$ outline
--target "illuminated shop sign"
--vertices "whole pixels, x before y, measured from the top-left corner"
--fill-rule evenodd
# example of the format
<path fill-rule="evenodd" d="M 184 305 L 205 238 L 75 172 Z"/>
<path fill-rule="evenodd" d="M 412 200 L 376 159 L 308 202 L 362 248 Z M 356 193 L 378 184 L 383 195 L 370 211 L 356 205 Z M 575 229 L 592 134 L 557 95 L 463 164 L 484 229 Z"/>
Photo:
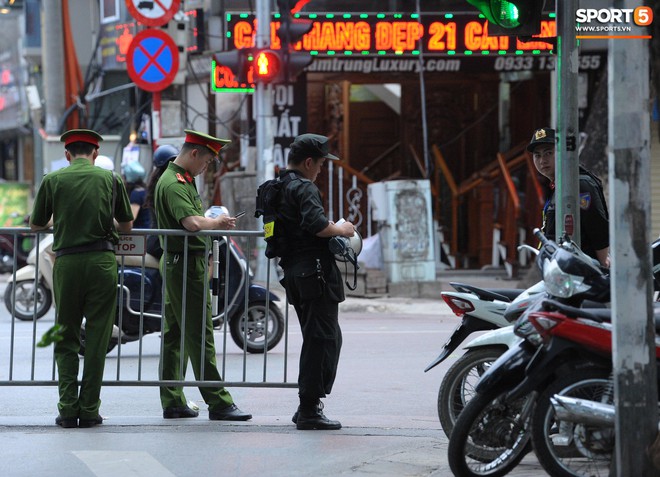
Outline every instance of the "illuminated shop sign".
<path fill-rule="evenodd" d="M 552 49 L 551 45 L 542 41 L 520 42 L 515 37 L 493 36 L 488 35 L 488 22 L 484 17 L 476 13 L 451 13 L 431 15 L 401 14 L 300 14 L 295 17 L 313 21 L 313 27 L 296 46 L 298 50 L 309 51 L 311 55 L 322 57 L 378 56 L 387 55 L 413 56 L 420 54 L 420 39 L 423 55 L 438 56 L 503 55 L 541 54 Z M 245 14 L 226 14 L 228 49 L 236 49 L 254 46 L 254 37 L 256 30 L 254 15 Z M 540 37 L 556 37 L 556 24 L 552 13 L 542 18 Z M 271 25 L 271 48 L 280 48 L 280 41 L 276 33 L 280 25 L 279 15 L 274 15 Z"/>

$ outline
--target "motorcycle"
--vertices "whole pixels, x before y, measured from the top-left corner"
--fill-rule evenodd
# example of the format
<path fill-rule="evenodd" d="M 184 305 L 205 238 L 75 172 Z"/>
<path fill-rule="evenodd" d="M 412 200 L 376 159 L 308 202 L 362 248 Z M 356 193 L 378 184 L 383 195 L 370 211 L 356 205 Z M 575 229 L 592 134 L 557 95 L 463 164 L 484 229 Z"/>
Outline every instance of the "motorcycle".
<path fill-rule="evenodd" d="M 540 394 L 531 417 L 532 440 L 537 457 L 544 469 L 554 476 L 570 477 L 579 476 L 609 476 L 615 442 L 614 417 L 614 385 L 612 379 L 612 339 L 611 310 L 607 309 L 595 311 L 575 308 L 551 301 L 544 308 L 548 311 L 540 311 L 530 314 L 529 321 L 544 342 L 544 347 L 558 347 L 574 341 L 580 343 L 585 361 L 583 368 L 559 377 Z M 660 347 L 656 346 L 656 359 L 660 358 Z M 655 315 L 660 312 L 656 306 Z"/>
<path fill-rule="evenodd" d="M 438 416 L 445 434 L 449 436 L 456 420 L 461 411 L 474 394 L 474 386 L 485 370 L 503 353 L 519 340 L 513 333 L 508 322 L 503 315 L 509 305 L 515 303 L 524 307 L 530 296 L 542 290 L 542 282 L 525 291 L 513 289 L 485 289 L 461 283 L 451 282 L 450 284 L 457 292 L 442 292 L 441 296 L 457 316 L 462 317 L 461 321 L 444 345 L 438 357 L 423 370 L 427 372 L 445 360 L 473 333 L 480 331 L 490 331 L 485 334 L 472 340 L 465 346 L 467 350 L 448 370 L 442 379 L 438 393 L 437 406 Z"/>
<path fill-rule="evenodd" d="M 40 238 L 39 245 L 32 248 L 27 257 L 25 265 L 14 273 L 8 280 L 4 296 L 4 303 L 9 312 L 18 319 L 25 321 L 30 321 L 43 317 L 50 309 L 54 302 L 52 272 L 55 256 L 52 250 L 53 240 L 53 234 L 42 234 Z M 37 272 L 37 261 L 38 263 L 38 275 L 35 282 L 35 276 Z"/>
<path fill-rule="evenodd" d="M 252 282 L 252 273 L 249 269 L 243 252 L 233 239 L 222 237 L 219 241 L 218 266 L 221 276 L 212 295 L 217 298 L 221 312 L 212 317 L 214 329 L 218 330 L 228 322 L 230 335 L 237 346 L 251 353 L 262 353 L 275 347 L 280 341 L 284 333 L 285 323 L 283 315 L 277 304 L 279 297 L 262 286 Z M 142 269 L 142 257 L 136 256 L 117 257 L 122 265 L 119 270 L 119 282 L 117 319 L 107 351 L 109 352 L 118 345 L 140 340 L 145 335 L 161 331 L 162 297 L 162 281 L 157 258 L 146 254 Z M 84 324 L 81 333 L 81 341 L 80 354 L 84 356 L 85 350 Z M 225 280 L 226 261 L 227 253 L 229 258 L 229 280 Z M 224 304 L 225 288 L 227 288 L 228 302 Z"/>
<path fill-rule="evenodd" d="M 587 310 L 575 308 L 552 302 L 548 311 L 540 311 L 530 315 L 529 320 L 548 347 L 554 341 L 570 339 L 581 341 L 584 349 L 592 353 L 589 361 L 600 363 L 598 374 L 580 376 L 577 380 L 564 375 L 550 385 L 539 398 L 531 419 L 532 439 L 537 456 L 544 469 L 552 475 L 561 477 L 602 476 L 610 475 L 615 447 L 615 420 L 614 387 L 612 372 L 612 337 L 611 310 Z M 660 334 L 660 303 L 654 303 L 654 313 L 656 337 Z M 656 339 L 655 356 L 660 365 L 660 345 Z M 656 378 L 660 385 L 660 374 Z"/>
<path fill-rule="evenodd" d="M 548 306 L 544 295 L 573 306 L 580 306 L 586 298 L 603 303 L 609 300 L 609 278 L 591 258 L 583 254 L 572 242 L 564 241 L 560 246 L 544 237 L 538 229 L 534 232 L 543 245 L 536 261 L 543 270 L 546 292 L 516 320 L 513 332 L 523 340 L 502 355 L 484 374 L 476 387 L 477 394 L 467 404 L 457 419 L 451 435 L 448 450 L 449 465 L 456 476 L 504 476 L 517 465 L 529 449 L 531 415 L 537 402 L 537 395 L 559 376 L 566 374 L 577 376 L 587 361 L 582 355 L 579 342 L 569 346 L 546 349 L 536 330 L 528 321 L 531 314 Z M 571 274 L 575 279 L 568 283 L 560 278 L 558 270 Z"/>
<path fill-rule="evenodd" d="M 450 283 L 458 292 L 442 292 L 441 296 L 455 314 L 463 319 L 444 345 L 439 356 L 426 367 L 425 373 L 449 357 L 468 336 L 475 332 L 484 331 L 488 332 L 468 342 L 464 347 L 467 351 L 446 372 L 440 385 L 437 402 L 438 415 L 444 432 L 449 437 L 458 416 L 467 403 L 473 396 L 476 383 L 490 365 L 508 349 L 515 345 L 521 339 L 514 335 L 510 321 L 504 318 L 505 311 L 511 306 L 511 313 L 521 314 L 533 302 L 533 297 L 544 290 L 542 280 L 526 290 L 512 289 L 485 289 L 461 283 Z M 526 249 L 537 255 L 538 250 L 526 245 L 520 245 L 517 250 Z"/>
<path fill-rule="evenodd" d="M 25 266 L 28 256 L 32 239 L 32 235 L 28 233 L 24 234 L 22 233 L 17 235 L 9 234 L 0 234 L 0 273 L 9 273 L 14 271 L 14 261 L 16 261 L 16 269 Z M 25 226 L 29 224 L 29 217 L 25 216 L 22 220 L 20 225 Z M 16 213 L 9 215 L 14 219 L 21 216 Z"/>

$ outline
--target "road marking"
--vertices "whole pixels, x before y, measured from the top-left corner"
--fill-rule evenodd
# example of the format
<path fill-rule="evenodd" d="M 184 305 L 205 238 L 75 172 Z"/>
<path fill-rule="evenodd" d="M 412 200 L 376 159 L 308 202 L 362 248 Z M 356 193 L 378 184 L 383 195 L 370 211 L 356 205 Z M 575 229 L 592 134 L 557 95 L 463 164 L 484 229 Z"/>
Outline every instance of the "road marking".
<path fill-rule="evenodd" d="M 148 453 L 139 451 L 73 451 L 73 454 L 81 460 L 98 477 L 113 477 L 120 475 L 123 477 L 151 477 L 156 475 L 160 477 L 175 477 L 175 474 L 172 473 Z"/>

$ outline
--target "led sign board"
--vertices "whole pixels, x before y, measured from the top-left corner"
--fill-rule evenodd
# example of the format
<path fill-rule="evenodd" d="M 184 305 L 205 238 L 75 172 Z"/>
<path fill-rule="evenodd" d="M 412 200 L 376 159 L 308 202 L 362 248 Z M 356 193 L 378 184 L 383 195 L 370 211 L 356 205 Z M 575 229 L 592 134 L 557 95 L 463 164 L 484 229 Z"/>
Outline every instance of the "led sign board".
<path fill-rule="evenodd" d="M 295 17 L 313 20 L 313 27 L 294 48 L 316 56 L 420 55 L 420 40 L 424 55 L 439 56 L 461 56 L 479 54 L 503 55 L 547 52 L 553 48 L 550 44 L 541 41 L 523 42 L 511 37 L 488 35 L 488 21 L 477 13 L 450 13 L 434 15 L 398 14 L 299 14 Z M 246 14 L 226 14 L 228 49 L 236 49 L 254 46 L 254 37 L 256 29 L 254 16 Z M 550 14 L 542 19 L 540 37 L 552 37 L 556 35 L 556 23 Z M 280 47 L 280 41 L 276 33 L 280 25 L 279 15 L 275 15 L 271 23 L 271 38 L 270 47 L 276 49 Z"/>
<path fill-rule="evenodd" d="M 476 12 L 418 15 L 411 14 L 298 14 L 297 18 L 310 19 L 314 22 L 312 29 L 294 47 L 300 51 L 308 51 L 315 59 L 306 69 L 307 72 L 326 73 L 419 73 L 420 69 L 430 73 L 470 73 L 555 70 L 556 57 L 551 54 L 551 45 L 542 41 L 522 42 L 513 37 L 488 35 L 488 21 Z M 227 50 L 254 46 L 255 25 L 253 16 L 246 14 L 226 14 Z M 214 91 L 253 92 L 253 85 L 248 71 L 249 84 L 238 84 L 229 68 L 214 64 L 212 68 L 211 85 Z M 581 71 L 601 69 L 607 63 L 606 52 L 580 54 L 579 67 Z M 553 13 L 542 16 L 540 37 L 554 37 L 557 31 Z M 271 49 L 278 49 L 281 43 L 276 33 L 280 23 L 278 15 L 274 15 L 271 25 Z M 420 57 L 419 40 L 423 49 L 423 58 Z"/>

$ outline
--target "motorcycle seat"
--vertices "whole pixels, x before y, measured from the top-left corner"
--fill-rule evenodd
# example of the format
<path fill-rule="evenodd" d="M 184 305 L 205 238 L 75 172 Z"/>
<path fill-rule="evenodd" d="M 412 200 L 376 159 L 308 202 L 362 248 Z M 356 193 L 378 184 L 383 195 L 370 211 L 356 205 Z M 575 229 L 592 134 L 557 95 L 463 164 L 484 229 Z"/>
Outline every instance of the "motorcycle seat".
<path fill-rule="evenodd" d="M 129 255 L 125 256 L 117 255 L 116 258 L 119 265 L 123 264 L 122 263 L 122 258 L 125 267 L 131 267 L 142 268 L 142 256 Z M 145 268 L 150 268 L 159 269 L 159 260 L 155 257 L 149 254 L 145 254 L 144 258 L 145 262 L 144 264 Z"/>
<path fill-rule="evenodd" d="M 485 289 L 471 285 L 457 282 L 450 282 L 450 285 L 459 292 L 466 293 L 472 293 L 476 295 L 481 299 L 487 301 L 492 301 L 497 300 L 505 302 L 510 302 L 521 294 L 525 290 L 519 289 Z"/>

